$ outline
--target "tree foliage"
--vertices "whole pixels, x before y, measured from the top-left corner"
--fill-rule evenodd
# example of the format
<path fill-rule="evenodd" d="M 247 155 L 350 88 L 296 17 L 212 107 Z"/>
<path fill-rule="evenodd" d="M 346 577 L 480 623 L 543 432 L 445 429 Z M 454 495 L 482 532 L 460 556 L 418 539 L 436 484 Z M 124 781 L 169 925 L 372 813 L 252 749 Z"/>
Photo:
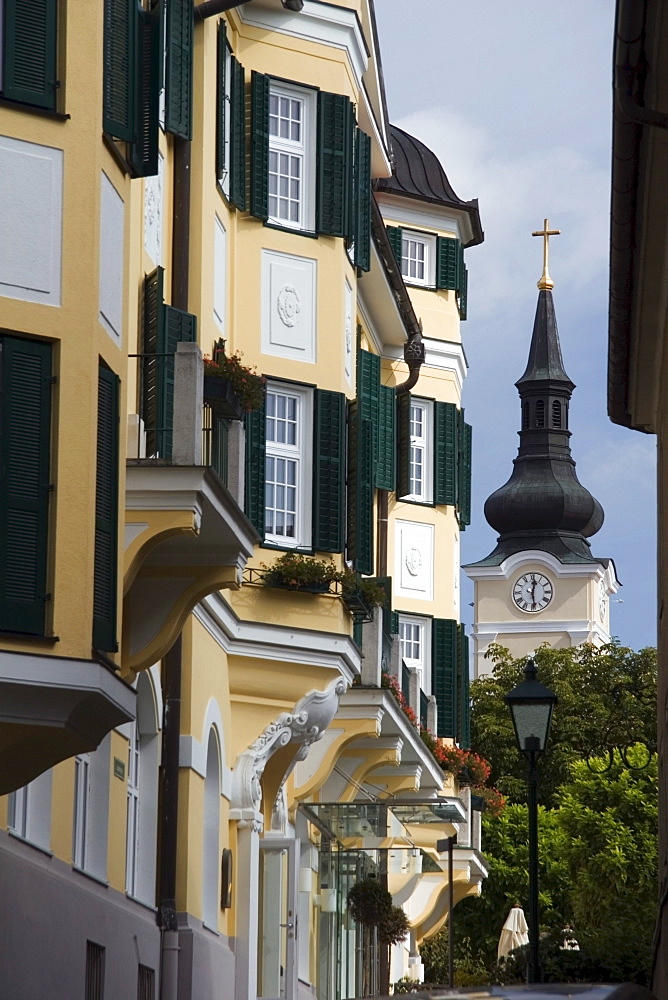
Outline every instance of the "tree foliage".
<path fill-rule="evenodd" d="M 635 652 L 615 642 L 599 648 L 587 644 L 564 649 L 540 648 L 535 654 L 539 680 L 555 692 L 559 700 L 554 713 L 548 751 L 540 761 L 540 802 L 545 805 L 554 805 L 557 789 L 570 780 L 569 765 L 607 752 L 613 747 L 624 748 L 639 741 L 654 749 L 656 745 L 656 649 L 648 648 Z M 475 680 L 471 687 L 472 709 L 472 747 L 492 765 L 491 782 L 512 802 L 526 802 L 526 765 L 517 747 L 509 711 L 504 696 L 523 679 L 525 658 L 513 659 L 507 649 L 494 644 L 488 654 L 494 663 L 493 675 Z"/>
<path fill-rule="evenodd" d="M 589 646 L 558 650 L 543 647 L 535 653 L 539 679 L 558 695 L 548 750 L 540 761 L 539 820 L 541 963 L 546 981 L 622 981 L 649 982 L 651 947 L 657 900 L 658 772 L 656 749 L 656 651 L 649 648 L 636 653 L 614 642 L 599 649 Z M 514 659 L 498 645 L 489 651 L 494 663 L 493 675 L 472 684 L 472 747 L 492 764 L 491 779 L 512 802 L 499 817 L 483 817 L 483 849 L 490 875 L 483 883 L 481 896 L 464 899 L 454 911 L 456 981 L 470 983 L 523 981 L 526 956 L 519 954 L 499 966 L 495 958 L 501 927 L 513 904 L 528 905 L 528 821 L 526 805 L 526 767 L 517 746 L 504 695 L 523 679 L 524 659 Z M 427 981 L 445 983 L 447 975 L 447 928 L 421 948 Z M 579 951 L 562 947 L 567 937 L 577 939 Z"/>

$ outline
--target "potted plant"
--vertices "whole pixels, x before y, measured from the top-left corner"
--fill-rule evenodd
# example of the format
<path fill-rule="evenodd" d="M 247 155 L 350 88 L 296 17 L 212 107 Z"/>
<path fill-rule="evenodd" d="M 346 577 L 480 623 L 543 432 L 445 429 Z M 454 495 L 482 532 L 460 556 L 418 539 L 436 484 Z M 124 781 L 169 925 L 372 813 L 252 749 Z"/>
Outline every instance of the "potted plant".
<path fill-rule="evenodd" d="M 349 891 L 347 901 L 353 919 L 364 926 L 377 928 L 379 940 L 386 944 L 395 944 L 404 939 L 410 928 L 408 919 L 403 909 L 393 904 L 390 892 L 384 888 L 376 877 L 370 876 L 356 883 Z"/>
<path fill-rule="evenodd" d="M 204 356 L 204 400 L 213 410 L 216 415 L 232 419 L 241 419 L 244 413 L 259 409 L 263 404 L 265 396 L 265 380 L 255 369 L 243 365 L 240 351 L 228 356 L 224 351 L 224 346 L 216 346 L 213 353 L 213 359 L 207 355 Z M 224 345 L 224 341 L 219 341 L 219 345 Z"/>
<path fill-rule="evenodd" d="M 365 578 L 352 571 L 346 571 L 341 578 L 341 590 L 344 603 L 356 622 L 367 622 L 372 621 L 374 608 L 386 606 L 387 594 L 385 588 L 372 578 Z"/>
<path fill-rule="evenodd" d="M 331 583 L 340 579 L 341 575 L 337 570 L 335 564 L 330 560 L 322 560 L 296 552 L 286 552 L 276 560 L 270 568 L 261 563 L 264 573 L 263 578 L 265 585 L 283 589 L 296 590 L 319 594 L 329 592 Z"/>

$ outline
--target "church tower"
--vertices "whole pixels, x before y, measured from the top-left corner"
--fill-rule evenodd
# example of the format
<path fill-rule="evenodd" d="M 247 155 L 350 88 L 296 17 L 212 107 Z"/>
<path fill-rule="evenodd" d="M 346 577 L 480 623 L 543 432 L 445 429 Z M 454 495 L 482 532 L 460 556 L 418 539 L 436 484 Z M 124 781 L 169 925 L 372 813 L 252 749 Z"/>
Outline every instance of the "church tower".
<path fill-rule="evenodd" d="M 546 219 L 543 231 L 532 234 L 544 236 L 543 273 L 538 283 L 539 294 L 526 371 L 516 383 L 521 401 L 520 445 L 510 479 L 487 499 L 484 510 L 488 523 L 499 533 L 496 548 L 483 560 L 463 567 L 475 584 L 473 637 L 475 677 L 491 672 L 491 664 L 483 657 L 491 642 L 507 646 L 515 656 L 524 656 L 546 642 L 555 647 L 570 647 L 587 641 L 600 645 L 609 641 L 609 598 L 619 587 L 612 560 L 593 556 L 588 539 L 601 528 L 604 517 L 601 505 L 578 480 L 570 448 L 569 403 L 575 386 L 566 373 L 562 358 L 548 266 L 548 239 L 559 231 L 550 231 Z"/>

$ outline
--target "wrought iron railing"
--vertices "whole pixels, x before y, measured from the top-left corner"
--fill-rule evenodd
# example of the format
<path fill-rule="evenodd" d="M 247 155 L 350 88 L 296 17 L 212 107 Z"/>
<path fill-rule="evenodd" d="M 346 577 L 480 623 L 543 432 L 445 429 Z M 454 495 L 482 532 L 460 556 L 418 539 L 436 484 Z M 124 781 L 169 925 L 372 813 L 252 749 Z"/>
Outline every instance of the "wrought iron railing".
<path fill-rule="evenodd" d="M 410 670 L 406 665 L 404 661 L 402 661 L 401 676 L 401 687 L 402 693 L 407 703 L 410 701 Z"/>
<path fill-rule="evenodd" d="M 228 446 L 229 420 L 215 414 L 209 405 L 204 404 L 203 411 L 203 421 L 202 464 L 209 466 L 216 472 L 223 482 L 227 485 L 228 469 Z"/>
<path fill-rule="evenodd" d="M 424 691 L 420 688 L 420 693 L 419 718 L 421 726 L 428 729 L 428 710 L 429 700 Z"/>

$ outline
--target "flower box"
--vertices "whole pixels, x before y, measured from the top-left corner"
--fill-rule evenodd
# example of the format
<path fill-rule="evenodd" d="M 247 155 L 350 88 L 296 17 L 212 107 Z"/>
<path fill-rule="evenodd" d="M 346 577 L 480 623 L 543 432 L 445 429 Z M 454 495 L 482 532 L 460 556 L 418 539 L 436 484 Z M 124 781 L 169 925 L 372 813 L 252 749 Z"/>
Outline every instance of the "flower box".
<path fill-rule="evenodd" d="M 229 380 L 219 376 L 204 374 L 204 402 L 209 405 L 216 416 L 229 419 L 243 419 L 243 409 L 236 393 Z"/>
<path fill-rule="evenodd" d="M 330 581 L 323 581 L 306 583 L 275 582 L 265 580 L 265 583 L 272 588 L 316 594 L 322 594 L 330 592 Z"/>

